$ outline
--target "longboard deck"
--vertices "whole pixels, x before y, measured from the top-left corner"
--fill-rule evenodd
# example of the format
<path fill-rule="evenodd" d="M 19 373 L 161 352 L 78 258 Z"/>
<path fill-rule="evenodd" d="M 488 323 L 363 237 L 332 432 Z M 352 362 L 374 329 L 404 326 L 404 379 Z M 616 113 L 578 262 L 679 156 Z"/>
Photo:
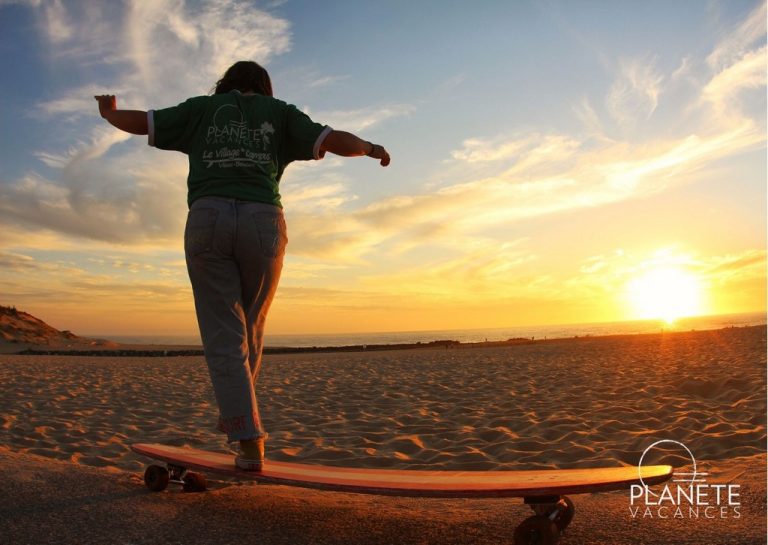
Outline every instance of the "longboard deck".
<path fill-rule="evenodd" d="M 267 460 L 261 472 L 250 472 L 237 469 L 232 455 L 185 447 L 141 443 L 130 446 L 134 452 L 170 464 L 194 470 L 210 472 L 267 483 L 339 491 L 384 495 L 427 497 L 531 497 L 586 493 L 626 489 L 635 484 L 657 484 L 669 480 L 674 469 L 669 465 L 550 470 L 496 471 L 452 471 L 430 470 L 362 469 L 303 464 Z"/>

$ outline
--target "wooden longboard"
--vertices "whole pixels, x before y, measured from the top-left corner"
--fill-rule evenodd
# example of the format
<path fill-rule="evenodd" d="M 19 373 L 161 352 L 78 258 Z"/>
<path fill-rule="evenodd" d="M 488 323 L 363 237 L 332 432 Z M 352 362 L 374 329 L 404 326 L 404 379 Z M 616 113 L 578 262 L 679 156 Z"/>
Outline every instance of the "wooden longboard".
<path fill-rule="evenodd" d="M 373 469 L 357 469 L 293 463 L 267 460 L 261 472 L 243 471 L 235 467 L 234 456 L 191 448 L 152 444 L 135 444 L 130 447 L 134 452 L 181 468 L 215 473 L 267 483 L 368 494 L 425 497 L 462 497 L 467 498 L 490 497 L 544 497 L 627 489 L 634 484 L 656 484 L 669 480 L 674 469 L 669 465 L 550 470 L 496 471 L 464 471 Z"/>

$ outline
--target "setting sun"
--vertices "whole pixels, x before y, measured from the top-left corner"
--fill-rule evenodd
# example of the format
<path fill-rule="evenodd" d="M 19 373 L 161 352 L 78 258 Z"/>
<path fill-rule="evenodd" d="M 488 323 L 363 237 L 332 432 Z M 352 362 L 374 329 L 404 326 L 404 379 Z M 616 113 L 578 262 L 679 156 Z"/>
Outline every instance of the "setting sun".
<path fill-rule="evenodd" d="M 697 315 L 702 313 L 702 298 L 700 281 L 694 276 L 680 268 L 656 268 L 633 280 L 628 285 L 628 294 L 636 317 L 643 319 L 661 319 L 671 324 L 678 318 Z"/>

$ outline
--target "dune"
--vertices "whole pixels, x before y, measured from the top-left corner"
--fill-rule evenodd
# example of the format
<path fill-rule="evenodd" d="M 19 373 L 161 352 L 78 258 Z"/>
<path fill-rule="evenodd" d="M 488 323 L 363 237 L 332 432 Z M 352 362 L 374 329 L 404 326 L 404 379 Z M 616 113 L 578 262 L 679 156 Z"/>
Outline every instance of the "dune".
<path fill-rule="evenodd" d="M 110 348 L 115 348 L 119 344 L 103 339 L 92 339 L 79 336 L 67 330 L 59 330 L 51 326 L 40 319 L 26 312 L 18 310 L 14 307 L 8 307 L 0 305 L 0 353 L 14 353 L 34 347 L 45 347 L 51 349 L 71 349 L 88 350 Z"/>

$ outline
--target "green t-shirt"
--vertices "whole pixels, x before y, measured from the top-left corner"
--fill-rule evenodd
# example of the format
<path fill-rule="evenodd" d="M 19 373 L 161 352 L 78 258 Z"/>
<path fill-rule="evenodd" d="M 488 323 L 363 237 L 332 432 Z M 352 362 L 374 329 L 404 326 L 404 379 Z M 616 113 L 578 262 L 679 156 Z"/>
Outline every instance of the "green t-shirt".
<path fill-rule="evenodd" d="M 217 196 L 280 205 L 279 182 L 286 165 L 295 160 L 321 159 L 320 145 L 331 128 L 314 122 L 294 106 L 272 97 L 260 95 L 244 95 L 236 90 L 229 93 L 191 98 L 177 106 L 148 112 L 149 144 L 161 149 L 180 151 L 188 155 L 189 163 L 188 187 L 188 205 L 203 196 Z"/>

